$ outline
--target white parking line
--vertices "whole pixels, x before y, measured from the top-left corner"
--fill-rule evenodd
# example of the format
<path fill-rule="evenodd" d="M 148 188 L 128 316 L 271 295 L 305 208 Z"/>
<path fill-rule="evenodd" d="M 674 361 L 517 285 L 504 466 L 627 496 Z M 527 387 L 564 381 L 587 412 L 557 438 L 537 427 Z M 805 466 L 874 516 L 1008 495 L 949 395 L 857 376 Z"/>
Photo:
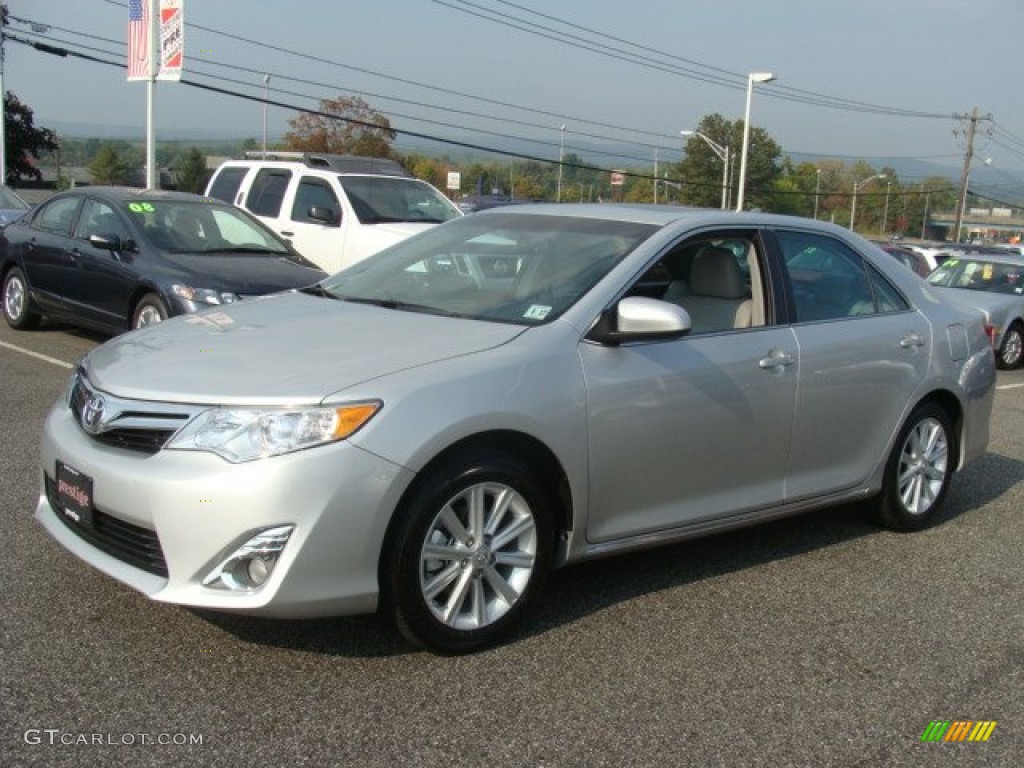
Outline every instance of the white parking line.
<path fill-rule="evenodd" d="M 39 353 L 15 345 L 0 341 L 0 346 L 19 352 L 55 365 L 71 370 L 74 366 L 70 363 Z"/>
<path fill-rule="evenodd" d="M 1001 390 L 1006 390 L 1011 389 L 1020 388 L 1024 387 L 1024 383 L 1016 383 L 1014 384 L 1010 384 L 998 386 L 997 385 L 996 389 Z"/>

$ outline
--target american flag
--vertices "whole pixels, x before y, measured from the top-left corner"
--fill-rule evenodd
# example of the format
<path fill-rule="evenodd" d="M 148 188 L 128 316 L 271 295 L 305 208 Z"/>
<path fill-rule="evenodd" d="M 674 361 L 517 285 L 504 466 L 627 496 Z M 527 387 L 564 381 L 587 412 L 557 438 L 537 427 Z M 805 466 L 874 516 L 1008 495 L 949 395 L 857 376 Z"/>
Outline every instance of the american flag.
<path fill-rule="evenodd" d="M 147 80 L 151 76 L 150 67 L 151 47 L 150 0 L 129 0 L 128 51 L 127 80 Z"/>

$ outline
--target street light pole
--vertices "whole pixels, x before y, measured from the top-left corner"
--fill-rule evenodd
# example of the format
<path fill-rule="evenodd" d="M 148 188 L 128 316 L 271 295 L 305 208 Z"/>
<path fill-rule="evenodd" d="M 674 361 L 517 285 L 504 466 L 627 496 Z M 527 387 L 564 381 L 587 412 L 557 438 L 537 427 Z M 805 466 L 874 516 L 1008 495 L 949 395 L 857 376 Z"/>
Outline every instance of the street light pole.
<path fill-rule="evenodd" d="M 719 145 L 707 136 L 699 131 L 683 130 L 680 132 L 682 136 L 689 136 L 693 135 L 701 138 L 724 163 L 723 168 L 722 195 L 721 207 L 724 211 L 728 206 L 729 177 L 730 169 L 730 148 L 726 145 Z"/>
<path fill-rule="evenodd" d="M 560 143 L 559 162 L 557 187 L 556 203 L 561 201 L 562 180 L 563 170 L 564 146 L 564 134 L 566 127 L 565 123 L 560 126 Z"/>
<path fill-rule="evenodd" d="M 776 79 L 772 73 L 749 73 L 748 80 L 742 146 L 737 198 L 737 210 L 742 211 L 744 207 L 744 200 L 746 177 L 747 160 L 749 144 L 751 103 L 754 83 L 767 83 Z"/>
<path fill-rule="evenodd" d="M 862 182 L 853 182 L 853 190 L 851 206 L 850 231 L 854 231 L 854 226 L 856 207 L 856 199 L 858 191 L 864 187 L 873 180 L 886 178 L 886 174 L 877 174 L 860 181 Z"/>
<path fill-rule="evenodd" d="M 884 236 L 886 231 L 889 206 L 889 199 L 892 183 L 890 179 L 887 183 L 885 202 L 883 216 L 882 226 L 880 234 Z"/>
<path fill-rule="evenodd" d="M 820 178 L 822 171 L 819 167 L 816 171 L 816 185 L 815 194 L 814 215 L 814 219 L 818 220 L 819 206 L 820 184 Z"/>
<path fill-rule="evenodd" d="M 262 156 L 265 161 L 267 154 L 267 104 L 269 100 L 269 91 L 270 75 L 265 73 L 263 80 L 265 91 L 265 97 L 263 105 L 262 126 Z"/>

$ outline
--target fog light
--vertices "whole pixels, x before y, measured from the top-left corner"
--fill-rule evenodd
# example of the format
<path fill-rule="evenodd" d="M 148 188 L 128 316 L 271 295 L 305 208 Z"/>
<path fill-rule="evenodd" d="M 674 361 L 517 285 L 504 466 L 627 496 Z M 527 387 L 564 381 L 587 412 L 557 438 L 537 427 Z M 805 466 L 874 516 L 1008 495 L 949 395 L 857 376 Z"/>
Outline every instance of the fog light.
<path fill-rule="evenodd" d="M 203 580 L 203 585 L 209 588 L 248 592 L 258 589 L 263 586 L 270 577 L 289 538 L 294 529 L 293 524 L 266 529 L 254 536 L 228 554 Z"/>

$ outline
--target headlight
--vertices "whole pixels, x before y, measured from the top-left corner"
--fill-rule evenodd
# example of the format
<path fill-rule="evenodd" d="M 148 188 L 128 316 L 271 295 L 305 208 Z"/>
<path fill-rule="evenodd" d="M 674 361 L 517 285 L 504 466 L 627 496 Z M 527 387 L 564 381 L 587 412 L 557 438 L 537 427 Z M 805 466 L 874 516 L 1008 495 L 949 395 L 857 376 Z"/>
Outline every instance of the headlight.
<path fill-rule="evenodd" d="M 217 408 L 203 412 L 176 434 L 165 447 L 169 449 L 204 451 L 214 453 L 233 463 L 237 463 L 284 454 L 346 439 L 368 422 L 379 410 L 382 404 L 378 400 L 341 406 L 273 409 L 241 408 Z"/>
<path fill-rule="evenodd" d="M 186 300 L 201 303 L 216 305 L 234 302 L 237 297 L 233 293 L 204 288 L 197 288 L 182 284 L 173 284 L 170 289 L 175 295 Z"/>

